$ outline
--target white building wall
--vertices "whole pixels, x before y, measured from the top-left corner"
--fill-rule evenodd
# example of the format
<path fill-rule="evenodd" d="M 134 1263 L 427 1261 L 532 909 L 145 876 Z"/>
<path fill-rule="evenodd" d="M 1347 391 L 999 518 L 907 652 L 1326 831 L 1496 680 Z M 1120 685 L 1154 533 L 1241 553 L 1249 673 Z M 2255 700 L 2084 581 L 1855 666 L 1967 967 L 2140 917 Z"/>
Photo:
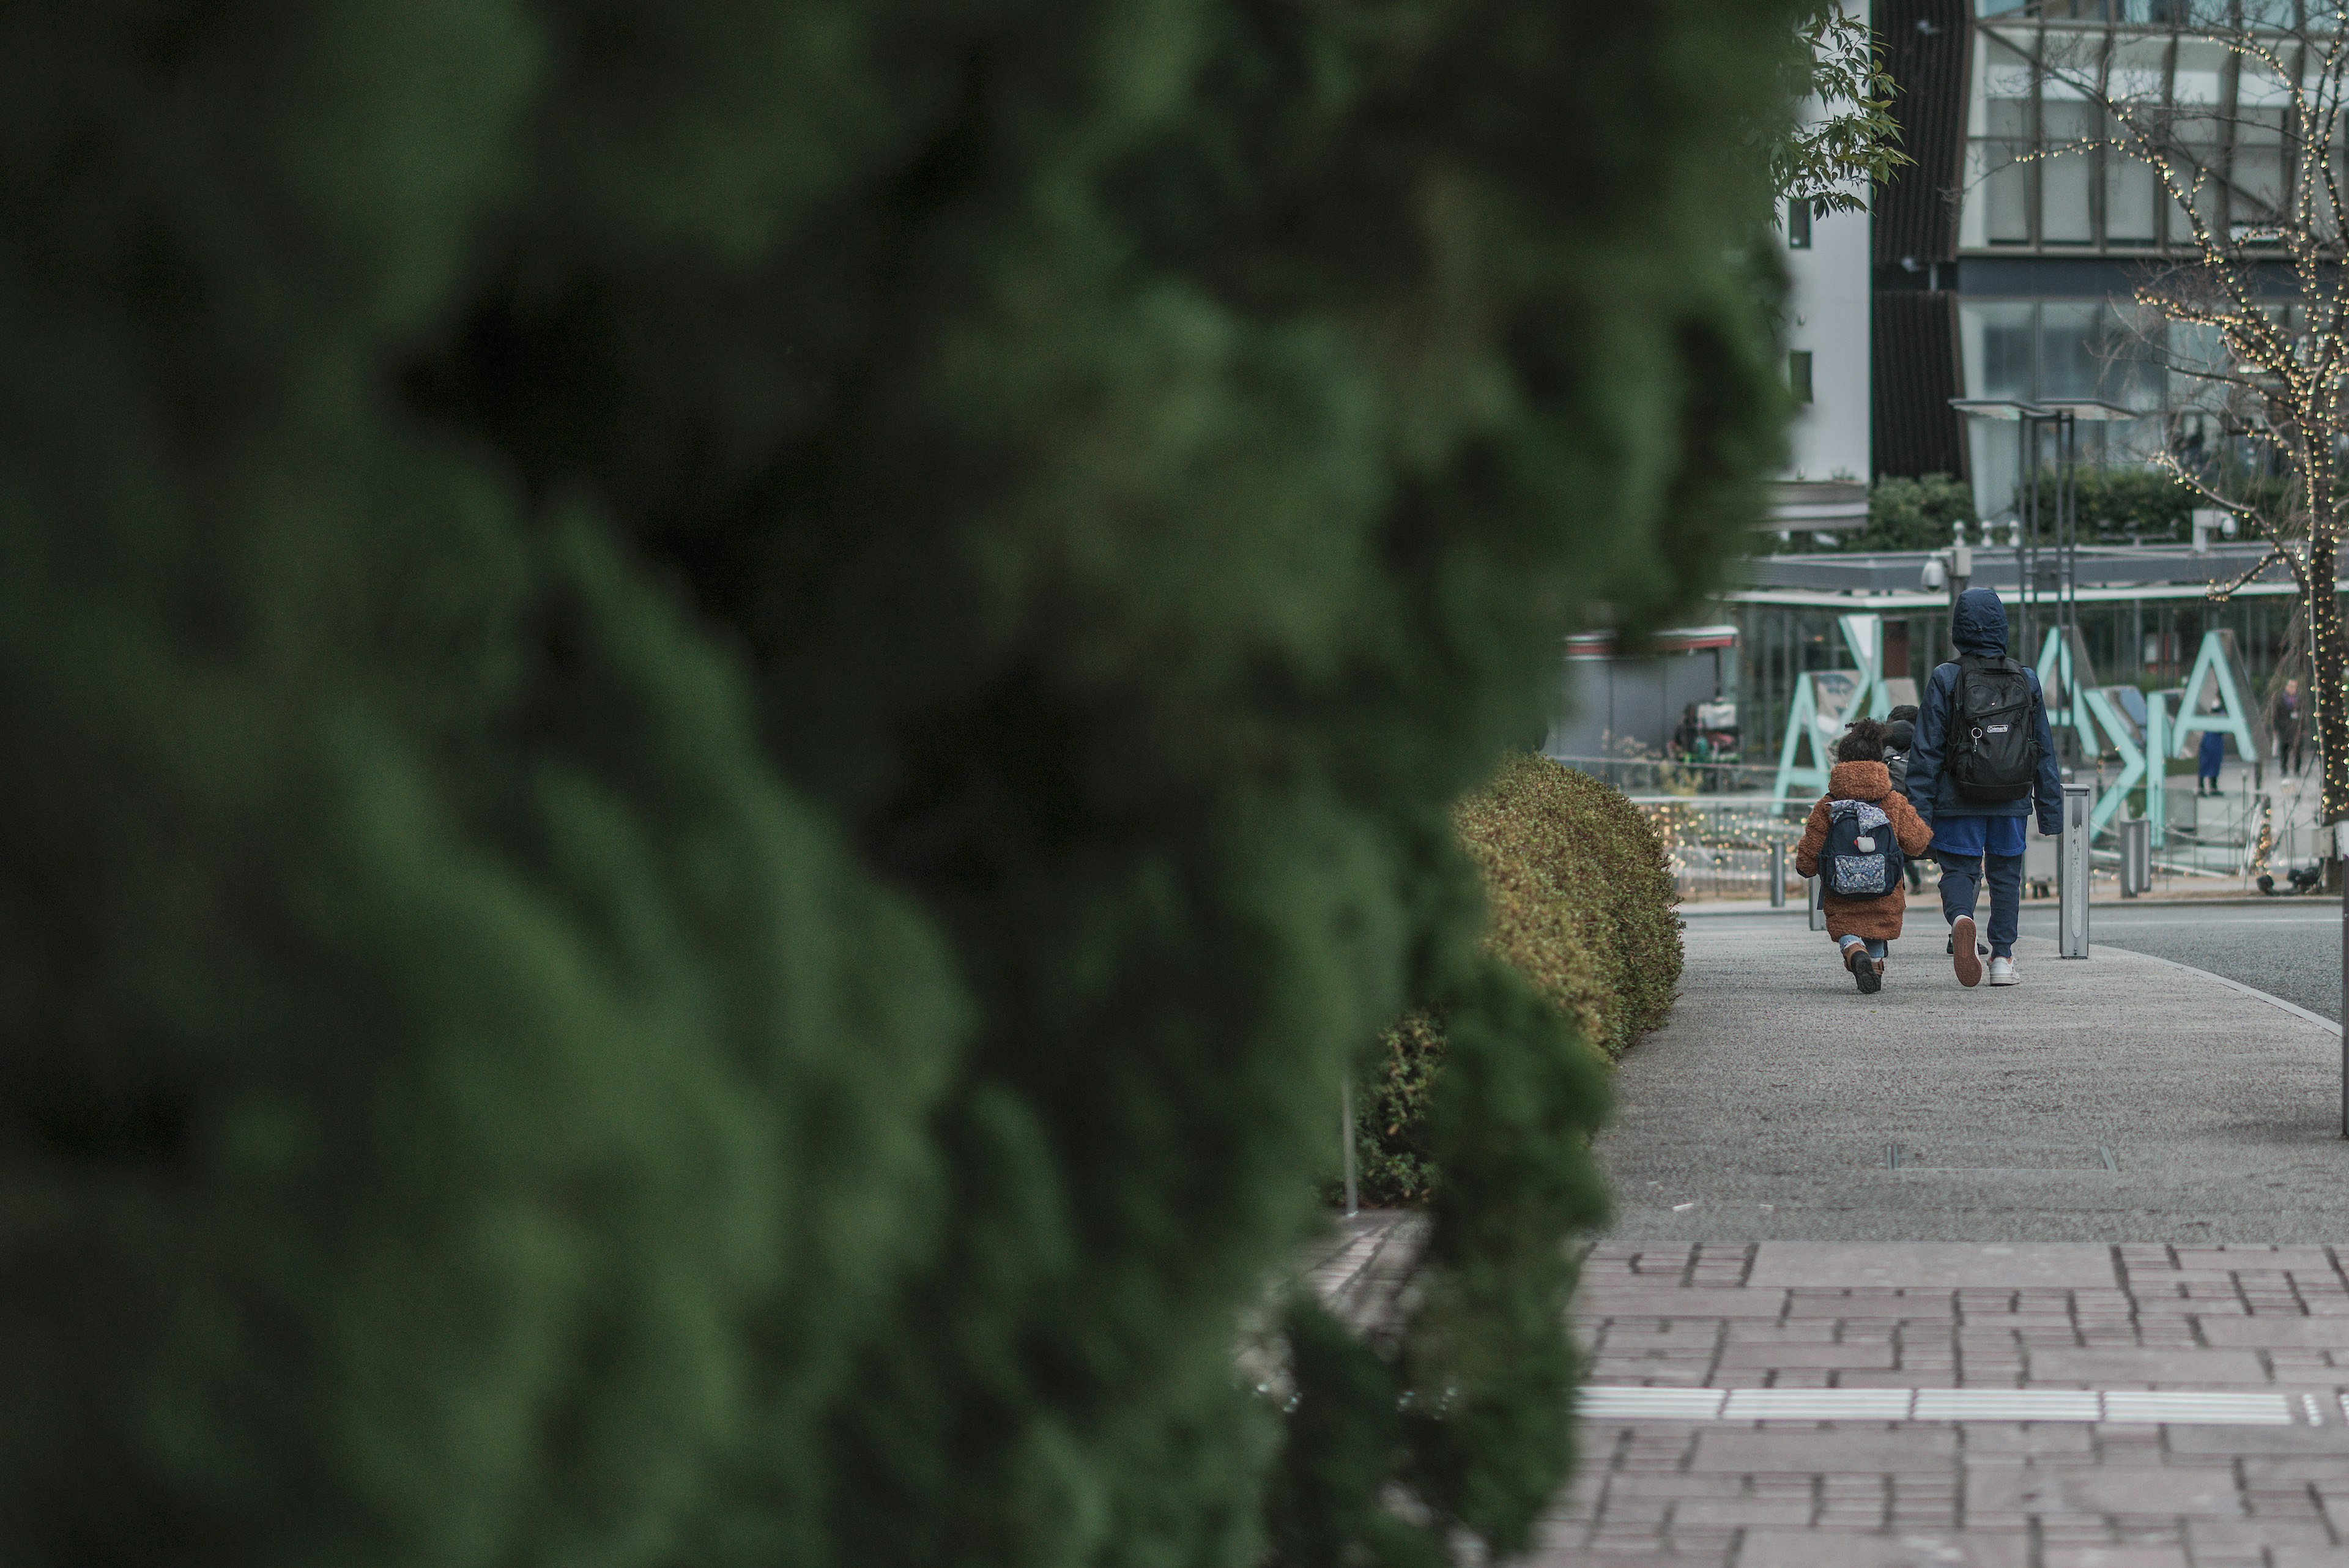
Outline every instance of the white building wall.
<path fill-rule="evenodd" d="M 1793 431 L 1789 479 L 1809 481 L 1845 479 L 1866 482 L 1872 474 L 1870 439 L 1870 217 L 1865 213 L 1830 214 L 1812 221 L 1812 246 L 1786 252 L 1793 289 L 1787 343 L 1789 351 L 1810 354 L 1813 403 L 1799 413 Z"/>
<path fill-rule="evenodd" d="M 1845 480 L 1865 483 L 1872 477 L 1870 437 L 1870 217 L 1864 212 L 1815 217 L 1809 248 L 1788 248 L 1785 254 L 1793 287 L 1787 344 L 1789 352 L 1809 352 L 1814 401 L 1798 417 L 1791 438 L 1791 460 L 1785 479 L 1812 482 Z M 1867 19 L 1868 0 L 1847 0 L 1846 10 Z"/>

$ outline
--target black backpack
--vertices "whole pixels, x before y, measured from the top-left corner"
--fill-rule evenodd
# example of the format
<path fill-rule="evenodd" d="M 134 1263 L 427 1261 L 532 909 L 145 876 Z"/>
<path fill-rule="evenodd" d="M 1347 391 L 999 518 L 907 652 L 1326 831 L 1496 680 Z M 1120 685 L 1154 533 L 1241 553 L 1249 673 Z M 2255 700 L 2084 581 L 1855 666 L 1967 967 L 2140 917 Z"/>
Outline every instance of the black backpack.
<path fill-rule="evenodd" d="M 2022 666 L 2010 658 L 1986 659 L 1968 653 L 1960 659 L 1946 748 L 1948 772 L 1961 796 L 1971 801 L 2005 802 L 2027 798 L 2031 794 L 2040 759 L 2032 709 L 2033 685 Z"/>
<path fill-rule="evenodd" d="M 1904 859 L 1886 812 L 1874 802 L 1845 799 L 1830 801 L 1828 831 L 1820 861 L 1826 891 L 1847 900 L 1886 897 L 1901 885 Z"/>

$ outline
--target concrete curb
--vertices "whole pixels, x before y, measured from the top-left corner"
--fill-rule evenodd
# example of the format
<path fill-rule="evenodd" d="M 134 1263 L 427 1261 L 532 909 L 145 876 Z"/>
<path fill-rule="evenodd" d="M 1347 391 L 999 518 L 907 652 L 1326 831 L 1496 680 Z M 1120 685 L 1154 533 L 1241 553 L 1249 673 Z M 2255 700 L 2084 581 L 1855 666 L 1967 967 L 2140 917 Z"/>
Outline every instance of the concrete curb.
<path fill-rule="evenodd" d="M 2286 906 L 2301 903 L 2332 907 L 2338 903 L 2333 896 L 2282 895 L 2272 896 L 2254 894 L 2196 898 L 2104 898 L 2091 900 L 2092 909 L 2116 910 L 2152 909 Z M 1748 918 L 1758 915 L 1806 916 L 1806 905 L 1791 899 L 1784 908 L 1772 908 L 1764 900 L 1728 900 L 1676 906 L 1676 913 L 1683 919 L 1736 917 Z M 2056 899 L 2025 899 L 2023 908 L 2026 913 L 2035 908 L 2054 909 Z"/>

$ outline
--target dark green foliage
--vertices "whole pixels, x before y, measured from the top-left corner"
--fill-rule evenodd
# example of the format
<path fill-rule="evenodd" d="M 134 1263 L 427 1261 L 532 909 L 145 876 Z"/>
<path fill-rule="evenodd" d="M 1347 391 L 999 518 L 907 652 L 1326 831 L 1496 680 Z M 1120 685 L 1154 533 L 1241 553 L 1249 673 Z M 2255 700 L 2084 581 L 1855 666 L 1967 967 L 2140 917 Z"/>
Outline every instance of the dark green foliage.
<path fill-rule="evenodd" d="M 1897 477 L 1878 479 L 1868 489 L 1868 522 L 1862 531 L 1845 539 L 1843 548 L 1860 550 L 1935 550 L 1949 547 L 1954 541 L 1954 524 L 1967 524 L 1970 540 L 1974 539 L 1975 508 L 1970 485 L 1943 472 L 1917 478 Z"/>
<path fill-rule="evenodd" d="M 1563 1326 L 1575 1278 L 1570 1251 L 1560 1239 L 1603 1218 L 1606 1197 L 1584 1152 L 1603 1115 L 1607 1096 L 1602 1061 L 1577 1037 L 1560 1010 L 1491 952 L 1445 998 L 1443 1072 L 1423 1137 L 1444 1173 L 1431 1197 L 1435 1226 L 1418 1283 L 1424 1297 L 1402 1339 L 1356 1343 L 1316 1308 L 1293 1313 L 1289 1327 L 1299 1415 L 1271 1497 L 1277 1560 L 1286 1566 L 1365 1561 L 1399 1567 L 1448 1562 L 1440 1544 L 1464 1529 L 1504 1553 L 1523 1549 L 1571 1455 L 1568 1391 L 1578 1363 Z M 1392 1486 L 1410 1501 L 1402 1513 L 1371 1506 Z M 1401 1419 L 1390 1426 L 1389 1397 Z"/>
<path fill-rule="evenodd" d="M 0 440 L 0 707 L 15 742 L 4 877 L 10 1251 L 0 1509 L 14 1561 L 371 1564 L 1226 1564 L 1255 1561 L 1276 1423 L 1232 1378 L 1233 1324 L 1305 1231 L 1340 1077 L 1407 1007 L 1444 1010 L 1451 1051 L 1431 1142 L 1445 1172 L 1427 1314 L 1404 1347 L 1407 1474 L 1434 1519 L 1516 1542 L 1564 1455 L 1563 1236 L 1590 1214 L 1597 1064 L 1554 1012 L 1478 950 L 1476 900 L 1445 814 L 1547 710 L 1558 637 L 1599 602 L 1636 627 L 1708 587 L 1751 523 L 1785 410 L 1766 332 L 1768 185 L 1737 131 L 1769 118 L 1792 7 L 1776 0 L 1386 0 L 1338 9 L 1220 0 L 1006 5 L 166 1 L 14 8 L 0 27 L 0 315 L 10 348 Z"/>
<path fill-rule="evenodd" d="M 1580 1039 L 1612 1058 L 1662 1023 L 1671 1007 L 1682 961 L 1675 888 L 1662 845 L 1647 818 L 1620 794 L 1587 774 L 1537 755 L 1510 758 L 1493 784 L 1463 801 L 1454 815 L 1462 844 L 1481 872 L 1490 912 L 1490 949 L 1572 1022 Z M 1430 1114 L 1438 1097 L 1447 1031 L 1435 1016 L 1416 1012 L 1388 1030 L 1356 1111 L 1362 1201 L 1381 1205 L 1419 1203 L 1436 1189 L 1439 1166 L 1430 1140 Z"/>
<path fill-rule="evenodd" d="M 1275 1561 L 1297 1568 L 1347 1568 L 1364 1560 L 1398 1568 L 1409 1563 L 1441 1568 L 1445 1559 L 1435 1542 L 1392 1511 L 1381 1492 L 1410 1462 L 1404 1430 L 1402 1380 L 1389 1358 L 1309 1299 L 1293 1302 L 1284 1328 L 1294 1402 L 1288 1412 L 1289 1441 L 1269 1481 L 1267 1513 L 1268 1539 Z"/>
<path fill-rule="evenodd" d="M 1575 1278 L 1570 1252 L 1555 1240 L 1603 1219 L 1606 1195 L 1585 1152 L 1606 1108 L 1605 1068 L 1554 1006 L 1495 959 L 1445 1011 L 1447 1046 L 1432 1138 L 1444 1176 L 1435 1194 L 1425 1301 L 1402 1355 L 1415 1397 L 1409 1415 L 1422 1492 L 1444 1521 L 1455 1521 L 1505 1552 L 1520 1549 L 1564 1472 L 1571 1450 L 1568 1399 L 1578 1358 L 1562 1328 Z"/>
<path fill-rule="evenodd" d="M 1359 1200 L 1374 1208 L 1421 1204 L 1433 1191 L 1439 1174 L 1428 1137 L 1428 1124 L 1444 1052 L 1444 1033 L 1440 1020 L 1426 1012 L 1413 1012 L 1382 1033 L 1380 1051 L 1358 1093 L 1355 1111 Z M 1324 1186 L 1325 1199 L 1337 1196 L 1334 1179 Z"/>
<path fill-rule="evenodd" d="M 2150 540 L 2183 540 L 2190 534 L 2189 514 L 2198 504 L 2191 490 L 2170 475 L 2155 468 L 2134 466 L 2079 469 L 2076 473 L 2075 512 L 2082 537 L 2116 542 L 2136 537 Z M 2043 477 L 2043 485 L 2052 493 L 2054 474 Z"/>

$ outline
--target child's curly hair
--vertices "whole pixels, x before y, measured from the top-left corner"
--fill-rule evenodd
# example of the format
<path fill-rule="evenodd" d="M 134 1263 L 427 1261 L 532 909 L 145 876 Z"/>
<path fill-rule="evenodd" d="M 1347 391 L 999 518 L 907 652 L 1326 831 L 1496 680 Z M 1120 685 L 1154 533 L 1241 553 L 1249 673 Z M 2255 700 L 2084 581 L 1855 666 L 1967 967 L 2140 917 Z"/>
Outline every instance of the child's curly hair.
<path fill-rule="evenodd" d="M 1836 755 L 1838 762 L 1882 762 L 1886 726 L 1876 720 L 1863 718 L 1854 722 L 1837 742 Z"/>

